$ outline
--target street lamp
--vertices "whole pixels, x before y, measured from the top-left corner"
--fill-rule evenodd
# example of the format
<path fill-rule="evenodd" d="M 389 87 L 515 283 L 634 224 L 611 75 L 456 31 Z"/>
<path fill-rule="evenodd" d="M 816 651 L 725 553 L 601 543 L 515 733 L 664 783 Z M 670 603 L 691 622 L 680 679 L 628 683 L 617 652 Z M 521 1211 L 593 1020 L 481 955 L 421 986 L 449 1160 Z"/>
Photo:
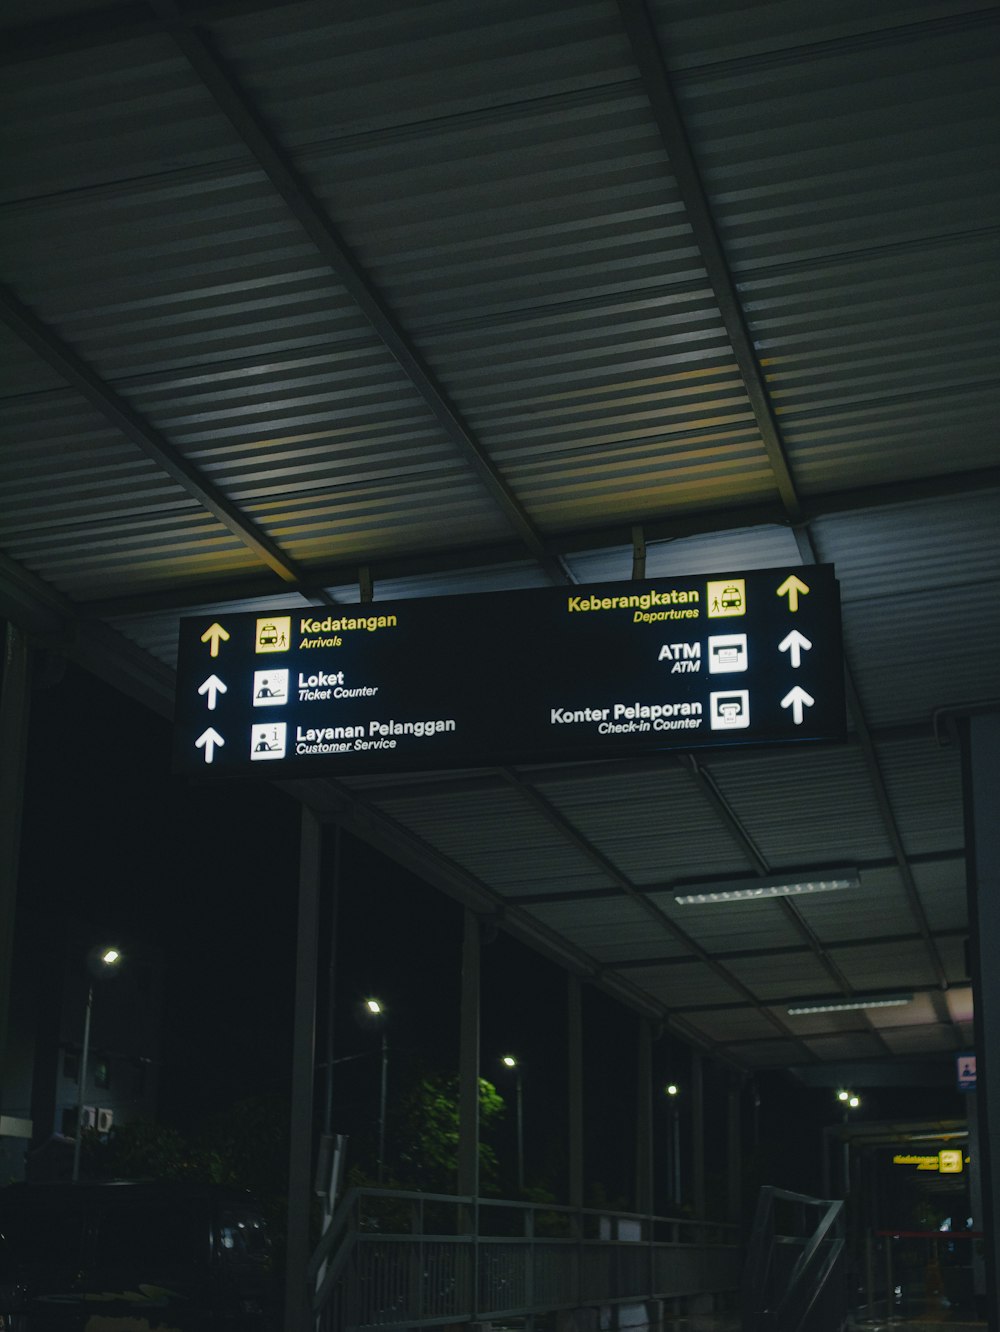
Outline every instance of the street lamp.
<path fill-rule="evenodd" d="M 523 1127 L 523 1089 L 522 1066 L 515 1056 L 509 1054 L 502 1057 L 501 1062 L 505 1067 L 514 1071 L 515 1077 L 516 1108 L 517 1148 L 517 1186 L 519 1194 L 524 1192 L 524 1150 Z"/>
<path fill-rule="evenodd" d="M 378 1137 L 377 1177 L 379 1186 L 383 1185 L 384 1177 L 385 1151 L 385 1134 L 388 1064 L 386 1012 L 384 1004 L 376 998 L 370 997 L 363 1002 L 366 1012 L 374 1019 L 379 1019 L 381 1024 L 381 1070 Z"/>
<path fill-rule="evenodd" d="M 861 1098 L 857 1094 L 850 1090 L 842 1088 L 837 1093 L 837 1099 L 843 1110 L 843 1124 L 848 1125 L 850 1110 L 857 1110 L 861 1104 Z M 848 1136 L 844 1133 L 843 1142 L 843 1160 L 842 1165 L 844 1194 L 846 1198 L 850 1190 L 850 1145 Z"/>
<path fill-rule="evenodd" d="M 92 948 L 87 954 L 86 963 L 90 975 L 85 1012 L 83 1041 L 79 1071 L 79 1086 L 72 1172 L 72 1181 L 77 1182 L 79 1178 L 83 1128 L 83 1112 L 86 1088 L 95 979 L 108 978 L 116 975 L 122 961 L 122 954 L 116 946 L 104 945 Z"/>
<path fill-rule="evenodd" d="M 680 1091 L 679 1085 L 670 1082 L 664 1089 L 666 1095 L 671 1108 L 671 1129 L 670 1176 L 672 1200 L 676 1206 L 680 1207 L 681 1195 L 680 1147 L 678 1098 Z"/>

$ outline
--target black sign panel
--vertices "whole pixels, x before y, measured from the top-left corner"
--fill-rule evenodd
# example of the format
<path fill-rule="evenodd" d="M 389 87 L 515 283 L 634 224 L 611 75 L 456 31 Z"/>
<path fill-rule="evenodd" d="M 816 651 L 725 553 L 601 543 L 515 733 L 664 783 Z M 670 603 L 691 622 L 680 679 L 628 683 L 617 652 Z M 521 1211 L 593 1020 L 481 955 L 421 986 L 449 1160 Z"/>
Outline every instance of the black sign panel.
<path fill-rule="evenodd" d="M 838 586 L 830 565 L 683 578 L 283 611 L 267 614 L 203 616 L 181 621 L 174 759 L 178 770 L 205 774 L 314 775 L 615 757 L 709 746 L 842 738 L 845 729 Z"/>

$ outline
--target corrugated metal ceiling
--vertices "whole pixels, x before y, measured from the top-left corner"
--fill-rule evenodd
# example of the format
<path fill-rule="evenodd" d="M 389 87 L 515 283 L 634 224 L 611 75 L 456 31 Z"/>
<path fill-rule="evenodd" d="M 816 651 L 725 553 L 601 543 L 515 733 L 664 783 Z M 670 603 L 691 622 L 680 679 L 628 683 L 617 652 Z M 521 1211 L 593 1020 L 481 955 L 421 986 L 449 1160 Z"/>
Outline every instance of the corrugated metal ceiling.
<path fill-rule="evenodd" d="M 964 844 L 958 752 L 936 713 L 998 703 L 1000 523 L 995 391 L 999 328 L 1000 182 L 982 147 L 1000 138 L 995 82 L 1000 10 L 974 0 L 898 4 L 652 0 L 296 4 L 42 1 L 5 18 L 0 49 L 0 358 L 0 611 L 32 631 L 72 643 L 81 660 L 167 707 L 179 613 L 357 600 L 367 574 L 382 599 L 630 578 L 637 535 L 649 577 L 832 561 L 841 581 L 851 709 L 847 744 L 650 761 L 325 783 L 299 792 L 451 892 L 634 1005 L 743 1066 L 944 1055 L 969 1043 Z M 857 863 L 863 886 L 851 893 L 727 908 L 676 905 L 674 884 Z M 916 994 L 911 1009 L 789 1018 L 779 1000 L 892 987 Z"/>

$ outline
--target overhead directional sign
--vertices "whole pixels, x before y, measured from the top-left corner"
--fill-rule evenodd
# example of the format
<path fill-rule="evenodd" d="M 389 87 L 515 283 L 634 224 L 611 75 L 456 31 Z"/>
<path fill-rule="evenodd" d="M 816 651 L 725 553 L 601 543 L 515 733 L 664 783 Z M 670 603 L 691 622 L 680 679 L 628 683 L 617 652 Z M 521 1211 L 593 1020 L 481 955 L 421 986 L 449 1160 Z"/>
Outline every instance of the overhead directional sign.
<path fill-rule="evenodd" d="M 210 614 L 181 621 L 174 763 L 181 772 L 320 774 L 621 757 L 675 749 L 842 738 L 845 726 L 838 584 L 829 565 L 683 578 L 322 608 L 287 608 L 268 614 Z"/>

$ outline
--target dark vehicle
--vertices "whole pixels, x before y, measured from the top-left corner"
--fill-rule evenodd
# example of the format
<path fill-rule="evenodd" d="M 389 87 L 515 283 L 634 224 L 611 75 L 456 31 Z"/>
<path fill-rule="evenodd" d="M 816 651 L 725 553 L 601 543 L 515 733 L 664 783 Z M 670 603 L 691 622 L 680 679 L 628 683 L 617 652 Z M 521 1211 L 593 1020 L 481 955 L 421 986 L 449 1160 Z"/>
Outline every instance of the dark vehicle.
<path fill-rule="evenodd" d="M 213 1186 L 159 1183 L 56 1184 L 12 1185 L 0 1191 L 0 1229 L 14 1273 L 28 1332 L 217 1332 L 270 1332 L 275 1327 L 270 1246 L 261 1212 L 247 1193 Z"/>

